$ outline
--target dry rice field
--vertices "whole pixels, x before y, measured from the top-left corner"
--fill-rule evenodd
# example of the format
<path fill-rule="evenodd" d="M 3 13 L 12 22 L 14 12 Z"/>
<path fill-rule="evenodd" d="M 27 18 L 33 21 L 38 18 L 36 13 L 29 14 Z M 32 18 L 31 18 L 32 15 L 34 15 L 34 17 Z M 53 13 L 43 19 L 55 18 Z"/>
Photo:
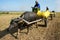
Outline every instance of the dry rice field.
<path fill-rule="evenodd" d="M 35 25 L 32 25 L 32 29 L 30 29 L 28 34 L 25 34 L 25 33 L 27 30 L 26 29 L 22 30 L 18 38 L 17 39 L 8 32 L 7 29 L 9 26 L 9 24 L 11 20 L 11 19 L 21 16 L 19 15 L 14 14 L 16 15 L 6 14 L 4 14 L 0 15 L 0 40 L 60 40 L 60 13 L 56 13 L 56 17 L 54 18 L 52 19 L 54 20 L 48 20 L 48 26 L 46 27 L 40 26 L 38 25 L 38 27 L 37 29 Z M 15 36 L 16 33 L 17 32 L 13 33 Z M 41 24 L 39 21 L 38 24 L 39 24 Z M 15 30 L 15 29 L 14 28 L 14 30 Z"/>

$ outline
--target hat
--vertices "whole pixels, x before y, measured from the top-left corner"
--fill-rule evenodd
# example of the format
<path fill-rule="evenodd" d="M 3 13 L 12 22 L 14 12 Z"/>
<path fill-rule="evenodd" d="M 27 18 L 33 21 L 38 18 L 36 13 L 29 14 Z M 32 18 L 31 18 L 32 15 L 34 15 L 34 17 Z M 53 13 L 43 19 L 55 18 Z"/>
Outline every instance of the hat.
<path fill-rule="evenodd" d="M 38 1 L 36 0 L 35 3 L 38 3 Z"/>

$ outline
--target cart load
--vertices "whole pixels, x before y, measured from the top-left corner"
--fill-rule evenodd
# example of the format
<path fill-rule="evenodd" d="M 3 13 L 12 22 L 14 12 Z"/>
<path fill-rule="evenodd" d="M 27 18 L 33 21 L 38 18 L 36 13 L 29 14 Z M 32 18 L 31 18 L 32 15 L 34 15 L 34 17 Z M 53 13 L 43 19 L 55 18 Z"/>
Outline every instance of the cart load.
<path fill-rule="evenodd" d="M 46 10 L 48 11 L 43 12 L 39 11 L 38 10 L 37 15 L 41 17 L 41 16 L 47 18 L 50 16 L 50 11 Z"/>

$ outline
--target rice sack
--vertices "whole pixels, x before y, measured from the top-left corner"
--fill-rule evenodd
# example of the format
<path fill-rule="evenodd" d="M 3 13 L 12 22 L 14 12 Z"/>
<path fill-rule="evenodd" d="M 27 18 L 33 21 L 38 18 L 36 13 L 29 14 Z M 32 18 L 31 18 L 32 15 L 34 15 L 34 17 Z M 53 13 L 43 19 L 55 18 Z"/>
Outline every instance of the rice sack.
<path fill-rule="evenodd" d="M 50 15 L 50 11 L 46 10 L 48 11 L 43 12 L 39 11 L 37 13 L 38 16 L 48 18 Z"/>

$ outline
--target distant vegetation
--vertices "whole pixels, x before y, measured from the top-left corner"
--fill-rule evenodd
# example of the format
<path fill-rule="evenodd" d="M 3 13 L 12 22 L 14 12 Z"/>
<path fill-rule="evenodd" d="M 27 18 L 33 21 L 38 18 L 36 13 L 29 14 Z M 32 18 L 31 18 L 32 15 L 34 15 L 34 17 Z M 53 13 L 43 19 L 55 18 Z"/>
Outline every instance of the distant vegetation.
<path fill-rule="evenodd" d="M 24 13 L 22 12 L 17 12 L 13 11 L 15 12 L 12 11 L 10 12 L 0 12 L 0 16 L 2 14 L 14 14 L 18 15 Z"/>

